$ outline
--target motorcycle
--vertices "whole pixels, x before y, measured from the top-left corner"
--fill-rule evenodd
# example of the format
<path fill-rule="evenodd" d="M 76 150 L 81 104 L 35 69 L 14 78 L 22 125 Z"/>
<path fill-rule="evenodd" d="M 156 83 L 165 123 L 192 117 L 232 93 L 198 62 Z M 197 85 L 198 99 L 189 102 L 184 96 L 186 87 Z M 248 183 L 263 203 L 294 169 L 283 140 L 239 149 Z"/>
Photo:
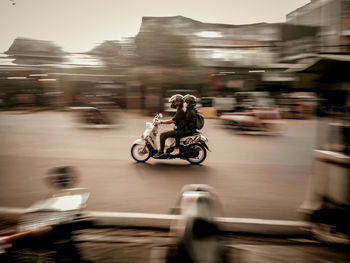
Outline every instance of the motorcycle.
<path fill-rule="evenodd" d="M 74 113 L 74 121 L 82 128 L 113 128 L 119 124 L 119 108 L 115 106 L 108 107 L 86 106 L 80 106 L 76 107 L 69 107 Z"/>
<path fill-rule="evenodd" d="M 190 164 L 200 164 L 205 160 L 207 155 L 207 151 L 211 151 L 210 150 L 207 145 L 208 139 L 198 131 L 195 134 L 181 138 L 180 141 L 180 154 L 171 154 L 175 148 L 175 138 L 168 138 L 166 142 L 165 149 L 166 154 L 160 158 L 162 159 L 173 159 L 178 158 L 187 160 Z M 158 125 L 155 124 L 159 119 L 163 117 L 162 114 L 158 114 L 154 117 L 153 122 L 146 122 L 146 128 L 141 137 L 133 142 L 131 149 L 131 154 L 132 158 L 138 162 L 146 162 L 149 158 L 154 156 L 158 151 L 157 134 L 158 136 Z"/>
<path fill-rule="evenodd" d="M 220 226 L 215 218 L 222 214 L 222 208 L 218 197 L 214 189 L 208 185 L 194 184 L 190 184 L 183 187 L 179 198 L 175 206 L 172 210 L 172 214 L 178 215 L 178 218 L 173 220 L 170 227 L 170 237 L 175 239 L 175 244 L 169 245 L 167 252 L 167 258 L 166 262 L 228 262 L 228 255 L 221 236 Z"/>
<path fill-rule="evenodd" d="M 253 110 L 241 112 L 227 113 L 221 115 L 220 118 L 223 122 L 241 133 L 248 134 L 281 134 L 285 133 L 287 129 L 287 125 L 284 121 L 280 119 L 279 112 L 275 109 L 253 109 Z"/>
<path fill-rule="evenodd" d="M 28 208 L 25 213 L 21 215 L 18 221 L 16 233 L 8 236 L 0 237 L 0 262 L 83 262 L 73 240 L 73 233 L 75 230 L 84 229 L 93 222 L 82 214 L 82 210 L 86 205 L 90 193 L 85 188 L 69 188 L 76 179 L 71 173 L 72 167 L 62 167 L 57 170 L 58 174 L 48 178 L 49 183 L 58 188 L 52 195 L 35 203 Z"/>

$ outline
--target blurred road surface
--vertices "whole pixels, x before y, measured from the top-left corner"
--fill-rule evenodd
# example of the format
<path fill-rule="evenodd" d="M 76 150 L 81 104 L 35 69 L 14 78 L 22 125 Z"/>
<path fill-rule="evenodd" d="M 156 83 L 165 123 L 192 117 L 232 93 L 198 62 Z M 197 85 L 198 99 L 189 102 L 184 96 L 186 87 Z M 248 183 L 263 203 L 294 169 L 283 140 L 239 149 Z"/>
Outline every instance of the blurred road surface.
<path fill-rule="evenodd" d="M 152 117 L 141 116 L 135 113 L 120 113 L 118 126 L 110 129 L 84 128 L 76 122 L 75 113 L 69 112 L 41 112 L 25 114 L 18 112 L 1 112 L 0 120 L 0 206 L 27 207 L 33 202 L 49 193 L 49 189 L 42 180 L 47 170 L 54 166 L 65 165 L 74 165 L 79 171 L 81 176 L 79 186 L 90 188 L 91 194 L 88 209 L 101 211 L 167 213 L 174 204 L 182 185 L 193 183 L 208 184 L 216 188 L 223 206 L 225 216 L 238 217 L 293 220 L 301 218 L 296 210 L 304 199 L 311 170 L 312 154 L 316 136 L 316 120 L 287 120 L 288 130 L 283 136 L 264 136 L 238 135 L 233 130 L 224 128 L 219 120 L 207 120 L 204 133 L 209 139 L 209 146 L 212 150 L 203 165 L 197 166 L 189 165 L 185 160 L 158 160 L 150 159 L 146 164 L 138 164 L 131 158 L 130 149 L 132 142 L 142 134 L 146 121 L 151 121 Z M 170 128 L 164 124 L 162 128 Z"/>

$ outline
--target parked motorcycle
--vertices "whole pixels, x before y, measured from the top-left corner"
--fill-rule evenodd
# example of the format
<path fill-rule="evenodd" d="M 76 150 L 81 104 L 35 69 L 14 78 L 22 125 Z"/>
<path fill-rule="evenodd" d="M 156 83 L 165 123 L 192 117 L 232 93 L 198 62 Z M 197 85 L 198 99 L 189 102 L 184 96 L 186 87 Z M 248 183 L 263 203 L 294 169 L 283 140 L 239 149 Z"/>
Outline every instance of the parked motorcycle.
<path fill-rule="evenodd" d="M 83 216 L 82 210 L 86 205 L 90 193 L 86 189 L 80 188 L 67 188 L 77 181 L 72 172 L 72 167 L 60 167 L 55 170 L 55 175 L 49 177 L 47 181 L 53 186 L 58 188 L 52 195 L 31 205 L 24 214 L 20 216 L 17 226 L 17 233 L 0 238 L 0 262 L 83 262 L 75 246 L 73 238 L 73 232 L 79 229 L 83 229 L 90 225 L 90 220 Z"/>
<path fill-rule="evenodd" d="M 166 142 L 165 149 L 166 154 L 160 159 L 173 159 L 178 158 L 187 160 L 190 164 L 200 164 L 205 160 L 207 155 L 207 151 L 210 151 L 207 145 L 208 139 L 203 135 L 199 131 L 194 134 L 180 139 L 180 154 L 171 154 L 175 147 L 175 138 L 168 138 Z M 146 162 L 149 158 L 154 156 L 158 152 L 159 146 L 157 140 L 158 130 L 158 126 L 154 123 L 163 117 L 162 114 L 158 114 L 154 117 L 153 122 L 146 122 L 146 129 L 142 135 L 140 139 L 135 140 L 131 148 L 131 154 L 134 160 L 138 162 Z"/>
<path fill-rule="evenodd" d="M 74 113 L 74 121 L 82 128 L 111 128 L 116 127 L 119 123 L 120 116 L 119 115 L 119 108 L 116 106 L 112 106 L 108 107 L 106 106 L 87 106 L 69 107 Z"/>
<path fill-rule="evenodd" d="M 261 134 L 283 134 L 287 130 L 287 126 L 285 122 L 280 119 L 280 115 L 277 109 L 265 109 L 261 110 L 253 109 L 253 110 L 241 112 L 226 113 L 221 115 L 219 119 L 223 120 L 224 124 L 228 125 L 238 131 L 245 134 L 252 134 L 256 133 Z"/>

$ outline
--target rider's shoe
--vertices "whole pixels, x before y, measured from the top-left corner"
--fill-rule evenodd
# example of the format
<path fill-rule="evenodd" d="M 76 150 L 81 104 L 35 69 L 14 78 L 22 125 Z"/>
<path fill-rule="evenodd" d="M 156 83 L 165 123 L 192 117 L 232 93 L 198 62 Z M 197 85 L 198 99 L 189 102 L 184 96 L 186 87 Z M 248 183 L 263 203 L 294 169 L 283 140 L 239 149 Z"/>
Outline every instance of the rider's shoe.
<path fill-rule="evenodd" d="M 158 152 L 152 157 L 155 158 L 160 158 L 164 156 L 165 154 L 162 152 Z"/>
<path fill-rule="evenodd" d="M 174 155 L 179 155 L 180 154 L 180 150 L 179 147 L 175 147 L 171 154 Z"/>

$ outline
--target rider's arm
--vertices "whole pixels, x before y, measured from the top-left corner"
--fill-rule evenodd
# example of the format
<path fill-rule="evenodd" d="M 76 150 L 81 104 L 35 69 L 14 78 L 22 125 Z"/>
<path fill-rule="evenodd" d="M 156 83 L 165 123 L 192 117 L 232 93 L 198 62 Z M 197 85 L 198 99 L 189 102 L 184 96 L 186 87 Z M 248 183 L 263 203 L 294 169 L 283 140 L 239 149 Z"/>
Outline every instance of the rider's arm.
<path fill-rule="evenodd" d="M 173 124 L 174 122 L 174 120 L 170 119 L 168 120 L 161 120 L 160 123 L 163 124 Z"/>
<path fill-rule="evenodd" d="M 184 118 L 184 112 L 182 111 L 177 110 L 177 111 L 175 115 L 172 119 L 166 120 L 157 121 L 159 122 L 157 123 L 164 124 L 171 124 L 178 123 L 180 121 Z"/>

